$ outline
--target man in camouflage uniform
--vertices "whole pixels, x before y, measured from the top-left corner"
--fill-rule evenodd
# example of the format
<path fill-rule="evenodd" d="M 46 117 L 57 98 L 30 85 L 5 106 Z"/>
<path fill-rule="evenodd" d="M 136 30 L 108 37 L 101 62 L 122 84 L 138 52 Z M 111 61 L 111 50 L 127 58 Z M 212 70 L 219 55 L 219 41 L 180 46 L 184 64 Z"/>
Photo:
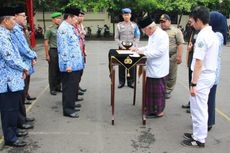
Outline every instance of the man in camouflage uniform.
<path fill-rule="evenodd" d="M 166 87 L 166 91 L 165 98 L 168 99 L 171 97 L 171 93 L 175 87 L 177 75 L 177 66 L 182 63 L 182 57 L 183 45 L 184 41 L 182 31 L 177 28 L 176 28 L 171 25 L 171 21 L 170 17 L 166 14 L 162 14 L 160 18 L 160 24 L 161 28 L 167 32 L 169 36 L 169 49 L 170 65 L 168 78 Z"/>

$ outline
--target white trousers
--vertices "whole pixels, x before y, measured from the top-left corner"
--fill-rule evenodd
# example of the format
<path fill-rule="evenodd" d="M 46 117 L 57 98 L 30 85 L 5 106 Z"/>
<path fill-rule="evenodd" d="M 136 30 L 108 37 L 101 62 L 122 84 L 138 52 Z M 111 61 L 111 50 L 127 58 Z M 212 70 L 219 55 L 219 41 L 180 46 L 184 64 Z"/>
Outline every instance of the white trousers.
<path fill-rule="evenodd" d="M 196 90 L 196 96 L 190 96 L 190 106 L 192 119 L 193 131 L 193 136 L 192 134 L 193 139 L 202 143 L 205 143 L 205 139 L 207 136 L 208 131 L 207 127 L 208 129 L 207 123 L 208 125 L 208 104 L 207 106 L 209 92 L 215 81 L 215 73 L 202 74 L 202 72 L 197 83 Z"/>

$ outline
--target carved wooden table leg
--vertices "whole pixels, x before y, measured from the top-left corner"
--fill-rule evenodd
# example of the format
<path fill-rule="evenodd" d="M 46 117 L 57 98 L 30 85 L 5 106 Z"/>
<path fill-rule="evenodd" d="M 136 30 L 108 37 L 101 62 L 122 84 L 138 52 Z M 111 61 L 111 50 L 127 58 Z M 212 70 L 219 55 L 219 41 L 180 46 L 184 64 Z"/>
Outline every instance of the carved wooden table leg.
<path fill-rule="evenodd" d="M 115 119 L 114 115 L 115 109 L 115 70 L 113 65 L 112 67 L 112 71 L 111 78 L 112 82 L 111 89 L 111 98 L 112 112 L 112 125 L 114 125 L 114 121 Z"/>
<path fill-rule="evenodd" d="M 143 69 L 143 74 L 142 78 L 143 76 L 142 87 L 142 121 L 143 125 L 146 125 L 146 103 L 145 102 L 146 94 L 145 89 L 146 91 L 146 70 L 144 66 Z"/>
<path fill-rule="evenodd" d="M 137 73 L 137 69 L 135 65 L 134 70 L 134 75 L 135 73 L 134 80 L 134 90 L 133 101 L 133 105 L 135 105 L 136 99 L 136 82 L 137 78 L 136 80 L 137 75 L 136 71 Z"/>

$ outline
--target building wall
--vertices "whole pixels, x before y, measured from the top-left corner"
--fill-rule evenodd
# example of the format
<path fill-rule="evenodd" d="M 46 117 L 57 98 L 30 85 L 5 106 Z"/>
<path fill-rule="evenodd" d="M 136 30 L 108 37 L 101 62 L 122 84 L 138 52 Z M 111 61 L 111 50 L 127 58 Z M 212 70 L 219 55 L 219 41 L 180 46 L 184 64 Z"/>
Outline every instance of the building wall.
<path fill-rule="evenodd" d="M 102 29 L 105 24 L 107 24 L 109 26 L 111 34 L 112 32 L 113 34 L 113 24 L 111 22 L 111 18 L 108 14 L 107 12 L 103 12 L 97 13 L 89 12 L 85 14 L 84 26 L 86 27 L 90 27 L 92 30 L 92 34 L 96 34 L 97 30 L 97 26 L 101 27 Z M 44 30 L 43 20 L 43 16 L 42 12 L 37 12 L 35 16 L 35 20 L 34 21 L 37 28 L 39 24 Z M 53 12 L 45 12 L 45 22 L 46 30 L 48 26 L 51 25 L 51 19 L 50 14 Z M 185 26 L 188 20 L 188 15 L 187 15 L 182 16 L 182 17 L 180 25 L 182 25 L 185 29 Z M 228 25 L 230 25 L 230 19 L 228 19 Z M 102 33 L 103 35 L 103 30 Z M 175 24 L 174 26 L 176 26 Z M 179 20 L 179 17 L 178 18 Z"/>
<path fill-rule="evenodd" d="M 97 30 L 97 26 L 103 28 L 106 23 L 110 28 L 110 32 L 112 32 L 113 28 L 113 24 L 109 21 L 111 21 L 110 15 L 109 17 L 108 13 L 104 12 L 97 13 L 89 12 L 90 13 L 86 13 L 84 21 L 84 26 L 86 27 L 90 27 L 92 30 L 92 34 L 96 34 Z M 36 12 L 35 18 L 34 21 L 37 28 L 39 24 L 44 30 L 43 17 L 43 13 L 41 12 Z M 45 12 L 45 22 L 46 30 L 51 24 L 51 18 L 50 16 L 52 12 Z"/>

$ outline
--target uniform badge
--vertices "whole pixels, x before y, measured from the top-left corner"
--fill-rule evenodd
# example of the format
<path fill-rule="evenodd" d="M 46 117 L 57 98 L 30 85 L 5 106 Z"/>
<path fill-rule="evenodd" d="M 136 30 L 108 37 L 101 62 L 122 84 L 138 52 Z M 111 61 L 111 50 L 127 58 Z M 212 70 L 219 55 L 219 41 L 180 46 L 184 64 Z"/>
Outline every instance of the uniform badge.
<path fill-rule="evenodd" d="M 203 42 L 198 42 L 198 47 L 201 48 L 204 46 Z"/>

